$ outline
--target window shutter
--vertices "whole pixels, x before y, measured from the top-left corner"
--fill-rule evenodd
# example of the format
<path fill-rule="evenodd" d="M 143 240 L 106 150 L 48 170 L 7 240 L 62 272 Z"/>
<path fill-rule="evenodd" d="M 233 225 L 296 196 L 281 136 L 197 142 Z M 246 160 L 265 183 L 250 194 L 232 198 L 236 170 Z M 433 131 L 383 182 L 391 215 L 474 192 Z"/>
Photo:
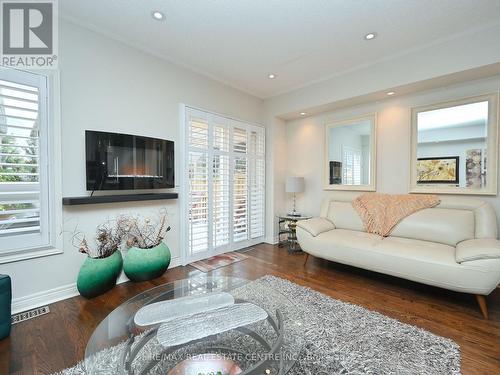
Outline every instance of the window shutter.
<path fill-rule="evenodd" d="M 248 238 L 248 222 L 247 218 L 248 212 L 248 197 L 247 174 L 247 158 L 244 156 L 236 156 L 234 160 L 233 179 L 233 241 L 237 242 L 249 239 Z"/>
<path fill-rule="evenodd" d="M 361 185 L 361 153 L 359 150 L 353 149 L 349 147 L 343 146 L 343 183 L 350 185 Z"/>
<path fill-rule="evenodd" d="M 233 151 L 237 153 L 246 153 L 247 151 L 247 133 L 245 129 L 237 128 L 239 127 L 234 127 L 233 130 Z"/>
<path fill-rule="evenodd" d="M 189 234 L 188 255 L 190 261 L 196 260 L 209 256 L 212 252 L 219 253 L 226 250 L 235 250 L 257 242 L 264 234 L 265 164 L 265 133 L 262 128 L 188 107 L 186 111 L 186 130 L 189 164 L 187 175 L 189 184 L 188 205 Z"/>
<path fill-rule="evenodd" d="M 188 231 L 189 243 L 189 248 L 192 253 L 203 252 L 208 248 L 209 241 L 208 226 L 208 203 L 209 199 L 208 182 L 208 154 L 207 150 L 208 146 L 208 121 L 204 119 L 195 117 L 189 119 L 188 131 L 189 155 L 188 171 L 189 177 L 189 191 L 188 195 L 189 203 L 189 227 Z"/>
<path fill-rule="evenodd" d="M 248 193 L 247 170 L 247 159 L 246 155 L 247 149 L 247 131 L 243 126 L 241 127 L 233 126 L 233 150 L 235 154 L 233 165 L 233 242 L 239 242 L 248 239 Z"/>
<path fill-rule="evenodd" d="M 189 131 L 189 146 L 194 148 L 207 149 L 208 145 L 208 123 L 206 120 L 195 118 L 194 117 L 190 120 Z"/>
<path fill-rule="evenodd" d="M 46 78 L 35 74 L 15 70 L 3 69 L 0 72 L 0 248 L 7 251 L 25 248 L 41 247 L 49 245 L 48 192 L 46 183 L 48 171 L 46 167 L 48 154 L 46 138 L 42 144 L 40 136 L 47 134 L 46 113 Z"/>
<path fill-rule="evenodd" d="M 357 151 L 355 151 L 353 157 L 353 167 L 354 181 L 354 185 L 360 185 L 361 183 L 361 152 Z"/>
<path fill-rule="evenodd" d="M 250 133 L 250 158 L 251 162 L 250 173 L 250 200 L 251 204 L 250 209 L 250 237 L 252 239 L 264 236 L 265 226 L 264 218 L 265 216 L 265 161 L 264 156 L 265 152 L 264 133 L 264 129 L 257 129 L 253 128 Z"/>
<path fill-rule="evenodd" d="M 213 160 L 213 172 L 212 181 L 213 187 L 212 191 L 213 197 L 213 215 L 212 219 L 213 225 L 213 247 L 216 248 L 229 244 L 230 240 L 230 223 L 231 219 L 230 208 L 230 159 L 228 154 L 230 137 L 229 136 L 229 126 L 214 124 L 213 147 L 214 151 Z"/>

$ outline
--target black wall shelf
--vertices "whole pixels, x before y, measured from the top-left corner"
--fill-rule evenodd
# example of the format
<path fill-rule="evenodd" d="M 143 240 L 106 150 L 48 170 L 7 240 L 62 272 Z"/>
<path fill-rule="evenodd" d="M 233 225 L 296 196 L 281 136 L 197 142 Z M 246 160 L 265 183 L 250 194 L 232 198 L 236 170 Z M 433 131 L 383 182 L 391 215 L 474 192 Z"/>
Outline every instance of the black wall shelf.
<path fill-rule="evenodd" d="M 112 195 L 92 196 L 70 197 L 65 197 L 62 199 L 63 205 L 83 205 L 94 204 L 109 203 L 120 202 L 143 201 L 155 200 L 176 199 L 178 198 L 178 193 L 146 193 L 144 194 L 130 194 Z"/>

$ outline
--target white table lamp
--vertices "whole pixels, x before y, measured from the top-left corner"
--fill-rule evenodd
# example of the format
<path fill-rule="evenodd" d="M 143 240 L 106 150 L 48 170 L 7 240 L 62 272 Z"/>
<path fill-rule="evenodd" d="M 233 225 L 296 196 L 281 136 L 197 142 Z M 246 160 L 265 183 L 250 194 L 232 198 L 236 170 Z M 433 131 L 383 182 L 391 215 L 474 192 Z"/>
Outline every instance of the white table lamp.
<path fill-rule="evenodd" d="M 305 181 L 303 177 L 287 177 L 286 182 L 286 192 L 289 193 L 293 193 L 293 211 L 288 214 L 291 216 L 301 216 L 301 214 L 296 212 L 296 193 L 299 193 L 304 192 L 305 188 Z"/>

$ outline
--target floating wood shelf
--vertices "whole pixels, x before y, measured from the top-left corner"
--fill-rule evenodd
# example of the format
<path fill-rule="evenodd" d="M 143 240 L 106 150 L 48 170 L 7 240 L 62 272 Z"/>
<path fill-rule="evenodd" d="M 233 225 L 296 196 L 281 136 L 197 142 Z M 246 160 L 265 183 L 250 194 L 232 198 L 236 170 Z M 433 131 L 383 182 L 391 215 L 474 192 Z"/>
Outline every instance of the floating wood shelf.
<path fill-rule="evenodd" d="M 142 201 L 155 200 L 178 199 L 178 193 L 147 193 L 145 194 L 130 194 L 112 195 L 92 196 L 70 197 L 65 197 L 62 199 L 63 205 L 84 205 L 93 204 L 110 203 L 119 202 Z"/>

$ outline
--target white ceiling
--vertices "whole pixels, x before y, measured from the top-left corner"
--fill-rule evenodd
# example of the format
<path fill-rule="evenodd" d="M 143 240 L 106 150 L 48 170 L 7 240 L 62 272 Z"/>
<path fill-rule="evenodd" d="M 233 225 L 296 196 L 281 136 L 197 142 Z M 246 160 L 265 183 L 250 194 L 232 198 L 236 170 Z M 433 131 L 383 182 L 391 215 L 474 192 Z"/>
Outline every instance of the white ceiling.
<path fill-rule="evenodd" d="M 319 81 L 437 42 L 492 23 L 500 22 L 500 0 L 169 0 L 59 0 L 63 17 L 121 40 L 138 48 L 152 53 L 262 98 L 274 96 Z M 151 16 L 152 10 L 159 10 L 165 14 L 164 21 L 156 21 Z M 363 35 L 374 30 L 379 36 L 371 41 L 364 40 Z M 273 80 L 267 78 L 268 73 L 275 73 L 278 77 Z"/>

